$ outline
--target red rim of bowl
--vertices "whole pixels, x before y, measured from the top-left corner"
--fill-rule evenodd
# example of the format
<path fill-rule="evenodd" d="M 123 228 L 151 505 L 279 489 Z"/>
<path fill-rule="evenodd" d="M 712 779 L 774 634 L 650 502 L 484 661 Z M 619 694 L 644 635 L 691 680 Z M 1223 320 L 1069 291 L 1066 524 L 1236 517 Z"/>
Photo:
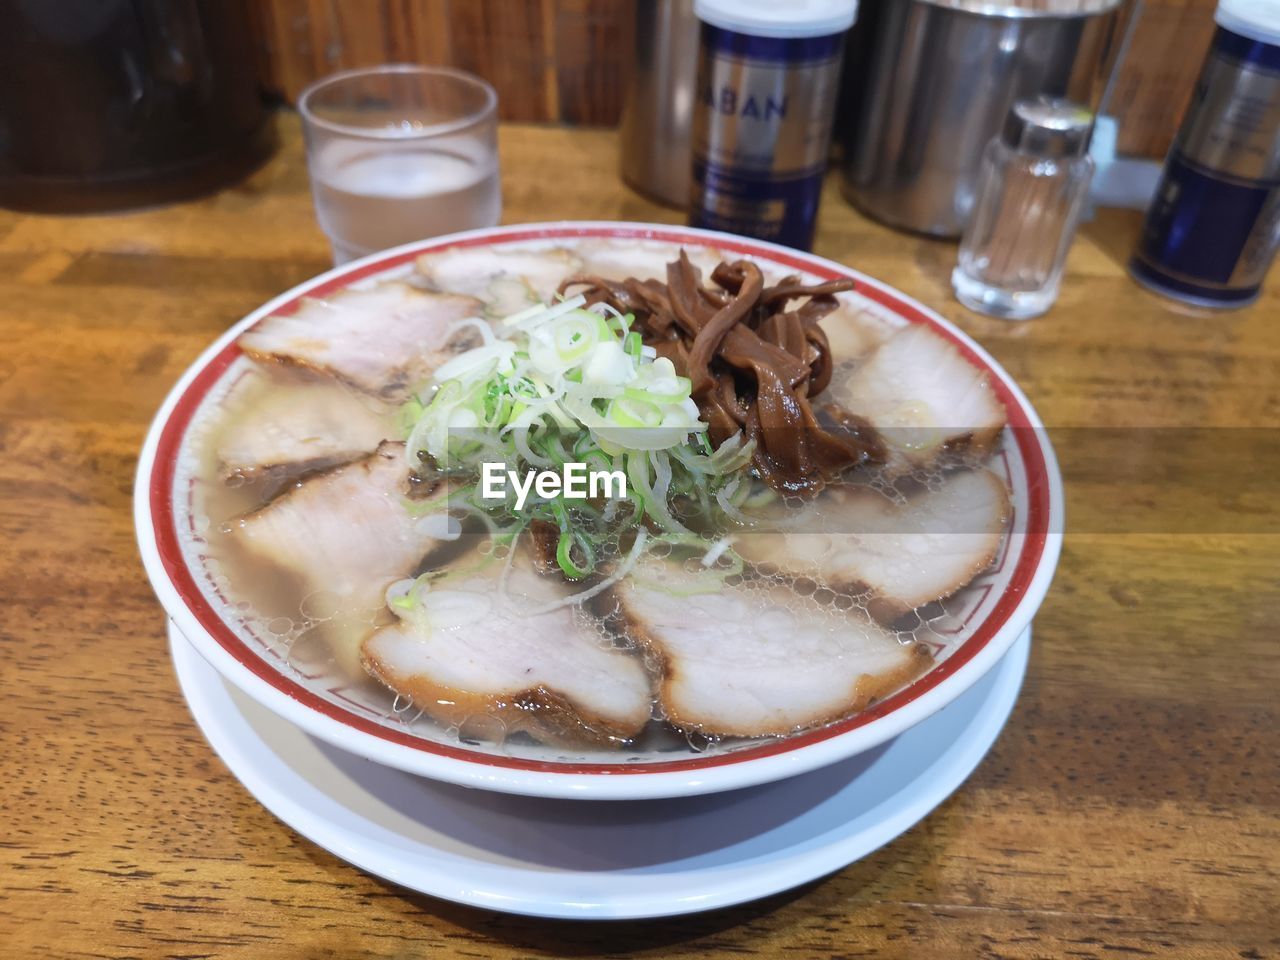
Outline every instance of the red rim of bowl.
<path fill-rule="evenodd" d="M 732 765 L 791 752 L 841 735 L 889 715 L 932 690 L 974 658 L 1009 620 L 1035 575 L 1047 541 L 1050 510 L 1050 479 L 1045 456 L 1024 406 L 1000 372 L 926 312 L 882 287 L 825 260 L 790 255 L 782 248 L 754 244 L 746 240 L 687 232 L 679 228 L 580 226 L 565 225 L 502 231 L 420 244 L 361 265 L 282 303 L 271 315 L 290 314 L 304 297 L 323 297 L 360 280 L 410 262 L 423 253 L 439 249 L 561 238 L 637 238 L 718 249 L 761 258 L 828 279 L 852 277 L 858 282 L 857 292 L 914 324 L 925 324 L 957 347 L 967 360 L 987 372 L 993 388 L 1005 407 L 1027 474 L 1028 514 L 1022 552 L 1003 595 L 977 629 L 946 660 L 903 689 L 852 718 L 725 754 L 646 763 L 575 763 L 496 756 L 436 742 L 378 724 L 321 697 L 273 668 L 228 627 L 201 591 L 183 557 L 175 520 L 173 493 L 176 463 L 188 425 L 204 398 L 241 353 L 234 340 L 205 363 L 176 402 L 160 434 L 147 488 L 157 551 L 173 587 L 202 628 L 245 669 L 300 704 L 364 734 L 429 754 L 498 768 L 570 775 L 639 775 L 698 770 Z"/>

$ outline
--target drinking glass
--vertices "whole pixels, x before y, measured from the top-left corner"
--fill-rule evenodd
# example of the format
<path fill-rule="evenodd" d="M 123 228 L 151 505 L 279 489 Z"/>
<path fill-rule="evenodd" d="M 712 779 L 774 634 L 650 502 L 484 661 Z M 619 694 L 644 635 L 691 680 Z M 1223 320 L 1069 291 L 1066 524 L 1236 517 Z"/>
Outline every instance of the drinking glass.
<path fill-rule="evenodd" d="M 330 241 L 336 265 L 392 246 L 445 233 L 497 225 L 502 212 L 496 140 L 497 94 L 487 82 L 464 72 L 446 68 L 396 64 L 341 72 L 320 80 L 304 90 L 299 99 L 317 220 Z"/>

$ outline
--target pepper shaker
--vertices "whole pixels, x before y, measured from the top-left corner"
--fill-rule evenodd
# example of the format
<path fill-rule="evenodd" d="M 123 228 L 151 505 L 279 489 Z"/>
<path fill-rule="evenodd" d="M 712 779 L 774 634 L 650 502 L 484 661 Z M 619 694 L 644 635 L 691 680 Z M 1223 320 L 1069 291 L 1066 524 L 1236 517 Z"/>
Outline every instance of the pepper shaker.
<path fill-rule="evenodd" d="M 1013 104 L 1001 133 L 989 143 L 983 157 L 974 209 L 960 246 L 959 261 L 951 277 L 955 294 L 962 304 L 979 312 L 1011 320 L 1029 319 L 1045 313 L 1057 298 L 1065 260 L 1088 193 L 1095 164 L 1087 153 L 1095 117 L 1081 105 L 1057 98 L 1042 97 Z"/>

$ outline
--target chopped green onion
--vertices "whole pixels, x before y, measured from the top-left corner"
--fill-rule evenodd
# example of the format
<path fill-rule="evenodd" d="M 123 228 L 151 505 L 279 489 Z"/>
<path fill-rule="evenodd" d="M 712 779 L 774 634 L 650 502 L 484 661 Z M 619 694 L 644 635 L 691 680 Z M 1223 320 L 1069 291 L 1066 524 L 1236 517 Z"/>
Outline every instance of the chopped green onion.
<path fill-rule="evenodd" d="M 595 569 L 595 552 L 589 541 L 576 537 L 571 531 L 562 531 L 558 540 L 556 554 L 557 563 L 568 579 L 577 580 L 586 577 Z M 581 551 L 583 562 L 578 564 L 573 555 L 576 548 Z"/>
<path fill-rule="evenodd" d="M 477 326 L 483 343 L 445 362 L 423 394 L 411 398 L 400 411 L 408 461 L 417 469 L 425 464 L 465 486 L 450 501 L 484 518 L 491 531 L 513 536 L 538 519 L 557 528 L 556 563 L 568 579 L 591 577 L 607 557 L 615 556 L 620 537 L 634 529 L 638 539 L 648 528 L 679 536 L 692 535 L 676 514 L 709 517 L 720 502 L 727 504 L 735 521 L 750 484 L 729 482 L 749 464 L 754 447 L 739 436 L 713 449 L 690 393 L 691 383 L 631 329 L 635 318 L 598 303 L 589 308 L 581 295 L 548 305 L 533 305 L 499 322 L 497 335 L 482 320 L 464 321 L 456 326 Z M 477 480 L 484 462 L 504 462 L 510 470 L 561 467 L 568 463 L 584 463 L 589 471 L 621 471 L 629 478 L 626 499 L 605 503 L 529 496 L 523 517 L 512 516 L 511 501 L 481 499 Z"/>

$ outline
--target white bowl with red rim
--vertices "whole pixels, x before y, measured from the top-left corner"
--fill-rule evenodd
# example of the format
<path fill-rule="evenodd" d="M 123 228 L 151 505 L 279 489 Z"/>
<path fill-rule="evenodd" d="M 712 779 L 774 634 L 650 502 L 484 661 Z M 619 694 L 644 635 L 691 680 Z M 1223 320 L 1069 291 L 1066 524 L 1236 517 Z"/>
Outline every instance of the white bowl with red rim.
<path fill-rule="evenodd" d="M 651 799 L 736 789 L 801 774 L 876 747 L 943 708 L 993 668 L 1030 623 L 1049 586 L 1062 544 L 1063 498 L 1059 469 L 1038 416 L 1008 374 L 977 344 L 937 314 L 890 287 L 840 264 L 773 244 L 684 227 L 610 222 L 566 222 L 483 229 L 409 244 L 336 268 L 275 298 L 234 325 L 189 367 L 161 406 L 142 449 L 135 489 L 135 520 L 143 563 L 160 601 L 178 629 L 222 676 L 266 707 L 320 739 L 371 760 L 434 779 L 515 794 L 582 799 Z M 225 597 L 215 568 L 202 553 L 191 485 L 200 481 L 186 465 L 188 432 L 216 409 L 219 396 L 248 364 L 236 345 L 237 336 L 264 317 L 294 310 L 301 299 L 405 275 L 419 254 L 450 247 L 493 246 L 508 248 L 571 246 L 587 239 L 644 246 L 705 247 L 758 261 L 767 272 L 802 274 L 813 281 L 849 277 L 857 283 L 852 307 L 890 325 L 924 324 L 957 346 L 968 360 L 987 371 L 995 393 L 1007 410 L 1009 426 L 992 467 L 1005 475 L 1014 507 L 1010 533 L 995 564 L 967 588 L 938 634 L 934 666 L 914 682 L 862 712 L 841 721 L 779 739 L 758 740 L 699 752 L 573 755 L 554 749 L 497 747 L 463 742 L 425 721 L 410 724 L 339 675 L 301 669 Z"/>

